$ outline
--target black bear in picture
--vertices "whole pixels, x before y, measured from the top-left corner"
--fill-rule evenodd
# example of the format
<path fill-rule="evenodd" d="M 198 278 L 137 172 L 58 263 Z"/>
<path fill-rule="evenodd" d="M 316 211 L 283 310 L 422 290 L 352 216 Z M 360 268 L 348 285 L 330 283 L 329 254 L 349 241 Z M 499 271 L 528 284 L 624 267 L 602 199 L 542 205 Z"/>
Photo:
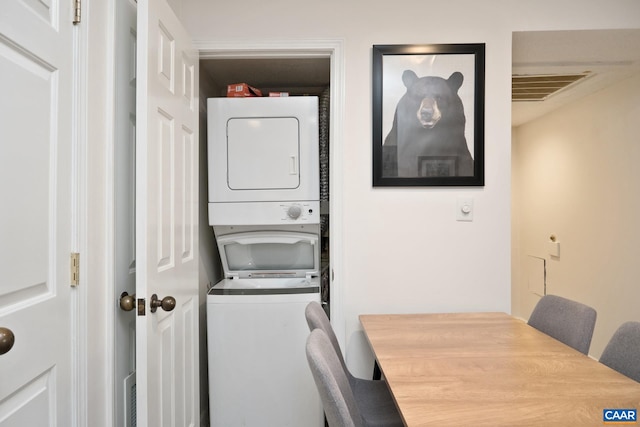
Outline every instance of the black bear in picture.
<path fill-rule="evenodd" d="M 416 177 L 474 176 L 474 161 L 469 151 L 465 136 L 465 117 L 463 104 L 458 94 L 464 78 L 460 72 L 455 72 L 447 79 L 433 76 L 419 77 L 412 70 L 405 70 L 402 76 L 402 80 L 407 90 L 397 104 L 392 127 L 383 144 L 383 176 Z"/>

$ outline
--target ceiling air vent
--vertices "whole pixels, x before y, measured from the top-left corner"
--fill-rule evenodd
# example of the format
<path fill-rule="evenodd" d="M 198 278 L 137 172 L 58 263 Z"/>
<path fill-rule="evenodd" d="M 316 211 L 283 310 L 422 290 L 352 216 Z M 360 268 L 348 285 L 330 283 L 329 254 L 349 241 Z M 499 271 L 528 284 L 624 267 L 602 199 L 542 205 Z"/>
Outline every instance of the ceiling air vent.
<path fill-rule="evenodd" d="M 516 102 L 521 101 L 543 101 L 556 93 L 581 80 L 589 75 L 589 71 L 584 73 L 557 75 L 512 75 L 512 101 Z"/>

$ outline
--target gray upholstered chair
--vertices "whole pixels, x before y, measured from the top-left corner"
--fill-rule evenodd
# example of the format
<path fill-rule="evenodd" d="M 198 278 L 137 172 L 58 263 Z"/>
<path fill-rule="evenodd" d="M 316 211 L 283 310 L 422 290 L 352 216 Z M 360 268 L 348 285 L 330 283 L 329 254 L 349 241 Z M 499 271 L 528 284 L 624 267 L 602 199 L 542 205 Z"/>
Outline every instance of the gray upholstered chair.
<path fill-rule="evenodd" d="M 333 350 L 329 339 L 322 330 L 316 329 L 311 332 L 306 344 L 306 355 L 312 374 L 320 395 L 329 427 L 357 427 L 364 426 L 348 379 L 337 356 Z"/>
<path fill-rule="evenodd" d="M 390 409 L 386 404 L 377 405 L 373 402 L 367 405 L 363 406 L 357 401 L 342 365 L 326 333 L 320 329 L 314 329 L 307 340 L 306 349 L 307 358 L 312 374 L 320 395 L 329 427 L 400 427 L 404 425 L 395 407 Z"/>
<path fill-rule="evenodd" d="M 327 350 L 331 350 L 334 354 L 344 375 L 347 379 L 352 394 L 363 419 L 363 426 L 403 426 L 402 420 L 385 380 L 376 381 L 354 377 L 347 368 L 337 339 L 326 314 L 319 303 L 311 302 L 306 306 L 305 315 L 311 333 L 317 329 L 322 330 L 330 344 Z"/>
<path fill-rule="evenodd" d="M 577 350 L 586 355 L 588 353 L 593 334 L 597 314 L 594 309 L 584 304 L 554 295 L 545 295 L 538 303 L 534 309 L 529 319 L 528 324 L 552 337 Z"/>
<path fill-rule="evenodd" d="M 613 335 L 604 350 L 600 358 L 600 362 L 609 367 L 640 383 L 640 322 L 634 321 L 630 321 L 622 324 Z"/>
<path fill-rule="evenodd" d="M 333 329 L 330 323 L 330 321 L 320 303 L 313 301 L 308 304 L 305 310 L 305 317 L 310 330 L 311 331 L 317 328 L 323 330 L 328 336 L 345 372 L 352 386 L 360 380 L 352 375 L 351 374 L 346 366 L 337 338 Z M 362 379 L 362 381 L 368 382 L 369 380 Z M 386 384 L 382 385 L 386 388 Z"/>

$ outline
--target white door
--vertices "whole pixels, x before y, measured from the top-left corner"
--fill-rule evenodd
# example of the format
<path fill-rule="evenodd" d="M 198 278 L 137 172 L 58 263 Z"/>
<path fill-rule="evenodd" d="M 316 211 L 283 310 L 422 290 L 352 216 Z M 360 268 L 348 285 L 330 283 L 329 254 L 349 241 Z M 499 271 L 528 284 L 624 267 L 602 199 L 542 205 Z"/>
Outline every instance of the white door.
<path fill-rule="evenodd" d="M 33 1 L 3 0 L 0 4 L 0 198 L 2 206 L 0 210 L 0 327 L 4 336 L 12 333 L 15 338 L 13 347 L 0 357 L 0 426 L 73 426 L 72 406 L 74 401 L 71 382 L 72 370 L 70 259 L 72 240 L 72 71 L 73 46 L 71 2 L 47 0 Z"/>
<path fill-rule="evenodd" d="M 140 427 L 190 426 L 199 424 L 198 314 L 198 244 L 197 240 L 198 168 L 198 53 L 193 47 L 189 36 L 164 0 L 138 0 L 138 11 L 136 186 L 136 294 L 138 309 L 136 322 L 137 422 Z M 171 306 L 168 296 L 175 299 L 175 307 L 171 312 L 159 307 L 155 313 L 153 294 Z"/>

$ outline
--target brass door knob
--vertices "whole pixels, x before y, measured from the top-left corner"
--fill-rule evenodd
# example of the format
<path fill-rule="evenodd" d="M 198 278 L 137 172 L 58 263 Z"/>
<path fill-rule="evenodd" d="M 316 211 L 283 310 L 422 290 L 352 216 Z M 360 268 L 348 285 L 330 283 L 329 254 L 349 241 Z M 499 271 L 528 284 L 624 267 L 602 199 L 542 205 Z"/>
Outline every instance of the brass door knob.
<path fill-rule="evenodd" d="M 150 309 L 151 313 L 155 313 L 158 307 L 160 307 L 165 311 L 171 311 L 175 308 L 176 304 L 175 298 L 171 296 L 167 296 L 160 300 L 156 294 L 153 294 L 151 298 Z"/>
<path fill-rule="evenodd" d="M 130 311 L 134 309 L 135 307 L 135 294 L 131 295 L 130 296 L 127 292 L 123 292 L 121 295 L 119 303 L 121 309 L 125 311 Z"/>
<path fill-rule="evenodd" d="M 0 327 L 0 356 L 10 351 L 15 343 L 15 337 L 12 331 L 8 328 Z"/>

